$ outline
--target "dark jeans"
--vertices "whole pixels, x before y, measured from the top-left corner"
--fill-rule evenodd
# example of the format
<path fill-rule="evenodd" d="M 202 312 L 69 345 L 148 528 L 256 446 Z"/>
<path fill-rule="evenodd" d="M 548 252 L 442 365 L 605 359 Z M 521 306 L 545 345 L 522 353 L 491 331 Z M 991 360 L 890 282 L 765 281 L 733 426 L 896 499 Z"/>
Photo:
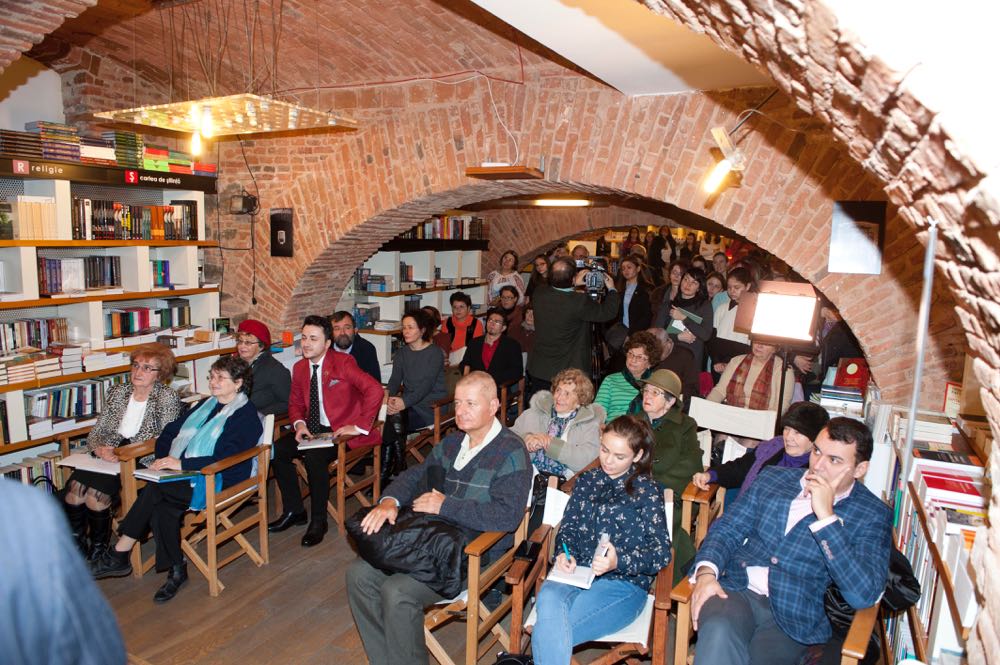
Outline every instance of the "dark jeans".
<path fill-rule="evenodd" d="M 425 585 L 404 574 L 387 575 L 358 558 L 349 567 L 346 574 L 346 583 L 349 603 L 369 661 L 370 665 L 427 665 L 429 656 L 424 639 L 424 608 L 442 600 L 442 597 Z"/>
<path fill-rule="evenodd" d="M 119 533 L 139 541 L 145 536 L 147 529 L 151 529 L 156 545 L 156 570 L 161 571 L 183 562 L 183 556 L 180 544 L 181 523 L 191 501 L 193 490 L 188 480 L 165 483 L 148 483 L 139 494 L 135 503 L 120 524 Z"/>
<path fill-rule="evenodd" d="M 702 607 L 698 620 L 698 636 L 694 665 L 795 665 L 807 647 L 787 636 L 775 622 L 768 598 L 745 589 L 737 592 L 729 591 L 727 599 L 712 596 Z"/>
<path fill-rule="evenodd" d="M 293 431 L 281 437 L 274 445 L 274 455 L 271 465 L 280 490 L 284 512 L 302 512 L 304 508 L 294 463 L 294 459 L 302 459 L 306 470 L 310 494 L 311 506 L 310 518 L 314 522 L 326 522 L 326 513 L 330 484 L 329 465 L 337 456 L 337 447 L 311 449 L 299 452 Z"/>

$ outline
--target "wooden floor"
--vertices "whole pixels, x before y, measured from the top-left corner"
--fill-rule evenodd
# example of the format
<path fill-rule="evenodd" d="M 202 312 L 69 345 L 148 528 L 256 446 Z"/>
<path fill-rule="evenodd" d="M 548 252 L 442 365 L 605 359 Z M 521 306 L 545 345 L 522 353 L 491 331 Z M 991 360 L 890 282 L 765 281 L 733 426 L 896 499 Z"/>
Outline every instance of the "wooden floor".
<path fill-rule="evenodd" d="M 189 564 L 190 579 L 174 599 L 163 605 L 153 604 L 152 596 L 166 578 L 164 573 L 149 573 L 141 579 L 125 578 L 98 581 L 117 615 L 127 648 L 135 663 L 158 665 L 200 663 L 245 665 L 254 663 L 355 665 L 367 662 L 346 598 L 344 571 L 355 556 L 346 542 L 333 527 L 320 545 L 304 549 L 299 543 L 306 527 L 295 527 L 270 537 L 270 564 L 258 568 L 245 556 L 223 569 L 220 577 L 226 587 L 216 599 L 209 595 L 206 580 Z M 462 652 L 464 623 L 456 622 L 436 632 L 456 659 Z M 490 665 L 496 660 L 492 655 L 481 662 Z M 252 542 L 257 540 L 256 529 L 249 534 Z"/>

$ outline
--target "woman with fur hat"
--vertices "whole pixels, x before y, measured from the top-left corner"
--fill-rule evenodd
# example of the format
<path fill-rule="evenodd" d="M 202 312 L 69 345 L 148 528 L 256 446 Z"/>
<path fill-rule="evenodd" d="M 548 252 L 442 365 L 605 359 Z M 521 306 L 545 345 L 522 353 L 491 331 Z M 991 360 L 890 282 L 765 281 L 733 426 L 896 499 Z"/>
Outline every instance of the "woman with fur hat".
<path fill-rule="evenodd" d="M 710 468 L 706 471 L 694 474 L 692 481 L 699 489 L 706 490 L 709 484 L 716 483 L 725 488 L 740 488 L 739 496 L 746 492 L 763 467 L 772 465 L 794 468 L 807 467 L 816 436 L 827 424 L 829 417 L 825 409 L 814 403 L 805 401 L 792 404 L 782 419 L 783 434 L 764 442 L 738 459 Z"/>

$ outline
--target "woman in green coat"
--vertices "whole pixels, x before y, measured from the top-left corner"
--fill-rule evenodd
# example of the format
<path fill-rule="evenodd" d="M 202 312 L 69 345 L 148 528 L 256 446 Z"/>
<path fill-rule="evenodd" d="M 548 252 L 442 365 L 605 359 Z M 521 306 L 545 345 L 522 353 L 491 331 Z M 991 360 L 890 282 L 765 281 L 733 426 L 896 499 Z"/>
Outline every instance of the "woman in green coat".
<path fill-rule="evenodd" d="M 697 438 L 697 423 L 691 418 L 681 412 L 682 382 L 673 371 L 660 369 L 642 381 L 642 407 L 652 426 L 655 442 L 652 472 L 655 479 L 674 492 L 673 541 L 675 552 L 674 582 L 678 582 L 695 553 L 692 538 L 681 527 L 682 495 L 693 474 L 702 470 L 702 453 Z"/>

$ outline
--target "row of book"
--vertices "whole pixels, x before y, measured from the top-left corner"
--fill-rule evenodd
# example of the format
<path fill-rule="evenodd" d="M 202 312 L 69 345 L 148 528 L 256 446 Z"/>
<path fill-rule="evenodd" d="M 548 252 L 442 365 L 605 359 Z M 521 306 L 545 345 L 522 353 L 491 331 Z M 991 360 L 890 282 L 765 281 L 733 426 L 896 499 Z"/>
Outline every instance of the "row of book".
<path fill-rule="evenodd" d="M 39 135 L 41 140 L 42 158 L 69 161 L 79 161 L 81 155 L 80 148 L 80 138 L 78 130 L 75 126 L 59 123 L 38 120 L 26 123 L 25 128 L 27 132 Z"/>
<path fill-rule="evenodd" d="M 183 298 L 170 298 L 156 301 L 151 307 L 140 306 L 117 308 L 106 308 L 103 313 L 105 337 L 116 338 L 139 334 L 140 332 L 153 329 L 160 330 L 189 325 L 191 317 L 189 301 Z"/>
<path fill-rule="evenodd" d="M 0 349 L 4 354 L 8 354 L 24 347 L 34 347 L 38 349 L 47 349 L 51 343 L 64 342 L 69 339 L 67 320 L 63 317 L 51 317 L 49 318 L 28 318 L 0 323 Z"/>
<path fill-rule="evenodd" d="M 142 136 L 134 132 L 115 130 L 102 132 L 102 138 L 110 142 L 114 146 L 115 158 L 118 166 L 137 169 L 142 167 L 142 156 L 144 149 L 144 142 Z"/>
<path fill-rule="evenodd" d="M 42 159 L 42 151 L 41 138 L 38 134 L 13 130 L 0 129 L 0 153 L 18 158 L 37 159 Z"/>
<path fill-rule="evenodd" d="M 104 138 L 81 136 L 80 153 L 80 162 L 97 166 L 115 167 L 118 165 L 115 154 L 114 143 Z"/>
<path fill-rule="evenodd" d="M 442 215 L 433 217 L 417 225 L 398 237 L 409 239 L 440 239 L 463 240 L 488 240 L 488 224 L 481 218 L 470 215 Z"/>
<path fill-rule="evenodd" d="M 151 268 L 152 285 L 155 287 L 163 287 L 172 285 L 170 277 L 169 260 L 150 260 Z"/>
<path fill-rule="evenodd" d="M 92 289 L 114 289 L 121 288 L 121 258 L 117 256 L 96 256 L 61 258 L 50 258 L 41 255 L 37 257 L 38 274 L 39 295 L 57 295 L 77 293 Z"/>
<path fill-rule="evenodd" d="M 36 239 L 55 238 L 57 234 L 56 217 L 56 198 L 43 196 L 16 195 L 13 200 L 0 200 L 0 239 Z"/>
<path fill-rule="evenodd" d="M 25 458 L 21 462 L 0 467 L 0 476 L 11 481 L 37 486 L 48 492 L 53 493 L 63 488 L 64 481 L 63 470 L 57 463 L 62 457 L 61 451 L 53 451 Z"/>
<path fill-rule="evenodd" d="M 168 205 L 130 205 L 116 201 L 74 197 L 72 204 L 71 229 L 73 240 L 103 240 L 107 239 L 126 240 L 138 239 L 149 240 L 198 240 L 197 203 L 191 200 L 174 200 Z"/>

